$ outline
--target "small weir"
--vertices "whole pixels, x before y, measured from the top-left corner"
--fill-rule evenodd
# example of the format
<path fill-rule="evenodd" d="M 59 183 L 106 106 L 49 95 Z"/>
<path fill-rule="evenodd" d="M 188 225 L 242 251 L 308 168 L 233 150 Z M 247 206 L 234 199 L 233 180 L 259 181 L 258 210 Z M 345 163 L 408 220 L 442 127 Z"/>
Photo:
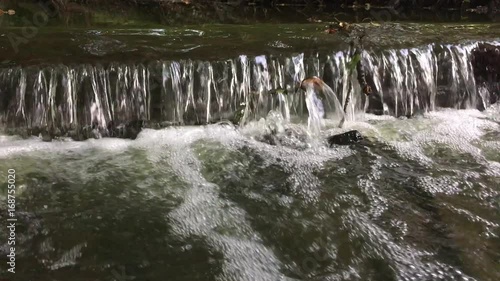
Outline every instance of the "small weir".
<path fill-rule="evenodd" d="M 180 60 L 176 61 L 155 61 L 147 63 L 111 63 L 104 65 L 91 64 L 26 66 L 0 68 L 0 121 L 6 132 L 23 135 L 45 133 L 51 136 L 68 136 L 79 139 L 110 136 L 131 137 L 143 127 L 157 128 L 177 124 L 204 124 L 227 120 L 235 120 L 239 114 L 248 119 L 265 116 L 270 110 L 278 108 L 286 115 L 307 115 L 303 94 L 295 93 L 299 83 L 306 77 L 315 76 L 321 77 L 331 88 L 342 104 L 351 90 L 352 101 L 348 108 L 348 119 L 358 112 L 364 112 L 397 116 L 409 116 L 443 107 L 460 109 L 473 108 L 483 110 L 498 98 L 498 77 L 476 77 L 474 66 L 474 53 L 480 48 L 478 43 L 458 45 L 443 45 L 435 44 L 409 49 L 391 49 L 383 51 L 363 51 L 362 64 L 366 72 L 367 82 L 373 87 L 373 94 L 367 99 L 361 92 L 358 82 L 349 75 L 346 65 L 349 59 L 346 51 L 310 56 L 302 54 L 278 56 L 242 56 L 225 60 L 213 61 Z M 487 69 L 488 65 L 477 63 L 476 67 Z M 286 89 L 288 94 L 276 93 L 278 89 Z M 493 41 L 490 46 L 499 46 Z"/>

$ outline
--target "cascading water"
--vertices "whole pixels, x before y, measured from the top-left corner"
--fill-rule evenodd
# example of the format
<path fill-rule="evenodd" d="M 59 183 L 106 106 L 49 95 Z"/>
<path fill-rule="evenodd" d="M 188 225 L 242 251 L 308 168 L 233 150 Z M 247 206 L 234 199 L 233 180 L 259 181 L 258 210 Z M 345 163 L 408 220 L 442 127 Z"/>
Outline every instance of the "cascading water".
<path fill-rule="evenodd" d="M 305 99 L 309 117 L 308 118 L 308 128 L 315 134 L 319 134 L 320 130 L 324 126 L 323 121 L 324 116 L 325 118 L 325 113 L 324 106 L 321 100 L 317 97 L 317 93 L 312 89 L 308 89 L 305 94 Z"/>
<path fill-rule="evenodd" d="M 409 116 L 419 112 L 431 111 L 439 107 L 468 108 L 486 108 L 490 102 L 486 87 L 478 90 L 471 61 L 472 51 L 478 47 L 477 43 L 461 45 L 430 45 L 420 48 L 381 51 L 363 51 L 362 61 L 369 84 L 373 85 L 374 93 L 368 100 L 361 94 L 357 81 L 353 80 L 346 69 L 347 52 L 339 52 L 332 55 L 309 57 L 303 55 L 274 57 L 261 56 L 253 57 L 244 56 L 224 61 L 170 61 L 133 64 L 24 66 L 0 69 L 1 122 L 7 130 L 18 134 L 35 133 L 46 130 L 51 134 L 72 136 L 88 133 L 83 137 L 118 135 L 117 130 L 132 122 L 141 122 L 140 126 L 161 127 L 171 124 L 204 124 L 232 118 L 244 106 L 243 119 L 249 121 L 266 115 L 270 110 L 278 108 L 287 117 L 307 114 L 304 94 L 270 95 L 271 91 L 281 88 L 293 93 L 298 84 L 306 77 L 319 76 L 331 87 L 334 94 L 344 103 L 349 90 L 353 99 L 347 109 L 349 119 L 358 112 L 368 112 L 398 116 Z"/>

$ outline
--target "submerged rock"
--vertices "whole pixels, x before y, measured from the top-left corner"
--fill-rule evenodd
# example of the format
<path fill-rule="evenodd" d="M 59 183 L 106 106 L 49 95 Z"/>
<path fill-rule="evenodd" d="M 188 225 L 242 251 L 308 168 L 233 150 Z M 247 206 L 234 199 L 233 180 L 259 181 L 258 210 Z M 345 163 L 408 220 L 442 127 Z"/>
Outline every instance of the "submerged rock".
<path fill-rule="evenodd" d="M 363 138 L 359 131 L 355 130 L 354 130 L 343 133 L 332 136 L 331 136 L 327 138 L 327 141 L 330 147 L 336 144 L 337 145 L 348 145 L 360 142 Z"/>
<path fill-rule="evenodd" d="M 292 148 L 299 150 L 303 150 L 308 148 L 309 141 L 307 133 L 296 130 L 295 129 L 287 128 L 284 133 L 268 133 L 253 137 L 258 141 L 271 145 L 276 146 L 284 146 Z M 355 144 L 360 142 L 364 139 L 360 132 L 356 130 L 352 130 L 344 133 L 331 136 L 326 139 L 330 148 L 334 145 L 348 145 Z"/>
<path fill-rule="evenodd" d="M 47 142 L 51 142 L 53 138 L 49 131 L 48 132 L 47 128 L 45 128 L 40 132 L 40 136 L 42 140 L 42 141 Z"/>
<path fill-rule="evenodd" d="M 309 146 L 309 139 L 307 131 L 294 127 L 285 128 L 283 132 L 271 131 L 261 135 L 255 136 L 254 139 L 261 142 L 271 145 L 276 146 L 282 146 L 291 148 L 299 150 L 306 150 Z"/>
<path fill-rule="evenodd" d="M 138 135 L 141 132 L 142 128 L 149 127 L 144 120 L 134 120 L 129 122 L 120 124 L 116 126 L 114 122 L 110 122 L 108 125 L 108 132 L 109 136 L 114 137 L 130 139 L 135 139 Z"/>

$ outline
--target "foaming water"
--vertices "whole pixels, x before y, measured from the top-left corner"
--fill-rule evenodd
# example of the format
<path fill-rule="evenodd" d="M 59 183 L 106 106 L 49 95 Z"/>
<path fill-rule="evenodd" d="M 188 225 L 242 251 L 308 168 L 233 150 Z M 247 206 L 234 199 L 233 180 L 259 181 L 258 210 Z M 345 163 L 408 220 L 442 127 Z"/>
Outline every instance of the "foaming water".
<path fill-rule="evenodd" d="M 206 180 L 201 172 L 203 166 L 191 147 L 193 143 L 201 139 L 219 139 L 223 136 L 229 140 L 238 138 L 233 131 L 222 128 L 212 128 L 207 132 L 206 128 L 193 128 L 188 130 L 180 129 L 145 132 L 136 142 L 149 148 L 152 143 L 158 145 L 159 151 L 155 149 L 152 156 L 152 161 L 157 161 L 158 154 L 167 161 L 175 174 L 179 176 L 182 180 L 189 183 L 188 187 L 182 191 L 183 202 L 168 215 L 173 223 L 172 227 L 174 232 L 181 237 L 189 237 L 194 235 L 205 239 L 214 250 L 224 253 L 225 259 L 220 277 L 224 280 L 253 280 L 257 277 L 263 280 L 277 280 L 285 277 L 279 272 L 280 263 L 272 251 L 263 245 L 258 233 L 254 231 L 245 219 L 246 215 L 245 211 L 235 206 L 230 202 L 219 197 L 220 191 L 217 185 Z M 225 231 L 230 231 L 231 235 L 226 234 Z"/>
<path fill-rule="evenodd" d="M 338 120 L 326 118 L 318 135 L 310 134 L 306 123 L 291 122 L 280 110 L 271 111 L 266 117 L 240 128 L 222 124 L 194 127 L 176 127 L 160 130 L 143 130 L 136 140 L 105 139 L 76 142 L 70 140 L 43 142 L 39 138 L 25 139 L 2 137 L 0 143 L 1 173 L 15 167 L 18 186 L 19 232 L 19 262 L 37 269 L 37 278 L 49 277 L 67 280 L 82 274 L 100 279 L 116 278 L 114 272 L 122 272 L 130 278 L 160 280 L 170 276 L 179 280 L 498 280 L 496 252 L 499 245 L 500 160 L 496 148 L 500 147 L 500 111 L 497 105 L 482 112 L 475 110 L 442 109 L 408 119 L 364 114 L 346 122 L 343 129 L 338 128 Z M 358 129 L 367 139 L 357 145 L 328 148 L 324 140 L 326 136 L 352 129 Z M 29 279 L 32 274 L 21 266 L 16 274 Z M 7 245 L 1 245 L 0 252 L 4 254 Z"/>

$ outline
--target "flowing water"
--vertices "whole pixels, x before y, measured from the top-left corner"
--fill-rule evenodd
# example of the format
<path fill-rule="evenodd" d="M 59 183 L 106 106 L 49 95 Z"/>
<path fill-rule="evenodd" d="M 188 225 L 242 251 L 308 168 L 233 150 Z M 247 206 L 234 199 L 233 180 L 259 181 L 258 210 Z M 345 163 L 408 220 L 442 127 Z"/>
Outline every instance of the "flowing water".
<path fill-rule="evenodd" d="M 345 123 L 345 127 L 358 129 L 370 140 L 357 146 L 328 148 L 317 139 L 300 140 L 284 135 L 283 145 L 272 146 L 254 139 L 276 121 L 256 122 L 239 129 L 220 125 L 185 127 L 143 131 L 136 140 L 104 139 L 81 142 L 63 141 L 47 143 L 40 140 L 3 137 L 0 145 L 2 178 L 11 167 L 16 169 L 18 205 L 18 280 L 116 280 L 117 272 L 135 280 L 498 280 L 500 209 L 500 166 L 499 161 L 500 109 L 497 105 L 481 113 L 476 110 L 440 110 L 410 119 L 366 115 L 358 121 Z M 298 129 L 292 124 L 275 124 Z M 325 135 L 341 129 L 328 129 Z"/>
<path fill-rule="evenodd" d="M 499 24 L 468 25 L 386 24 L 369 42 L 361 58 L 374 95 L 366 98 L 347 67 L 351 50 L 339 39 L 314 40 L 304 34 L 318 32 L 318 25 L 249 26 L 212 26 L 195 29 L 128 30 L 78 29 L 68 31 L 46 28 L 34 40 L 45 46 L 67 41 L 67 48 L 37 50 L 33 43 L 2 62 L 0 70 L 0 168 L 1 186 L 0 221 L 7 220 L 7 170 L 16 170 L 16 274 L 8 273 L 4 261 L 0 267 L 0 279 L 14 280 L 432 280 L 500 280 L 500 110 L 495 89 L 500 81 L 478 81 L 473 68 L 474 52 L 481 42 L 499 45 Z M 294 93 L 299 81 L 314 75 L 322 77 L 332 91 L 324 104 L 325 120 L 313 92 Z M 356 128 L 366 138 L 356 145 L 327 147 L 325 137 Z M 99 137 L 113 136 L 113 130 L 137 121 L 144 127 L 135 140 Z M 338 128 L 341 107 L 350 92 L 351 98 L 343 128 Z M 240 126 L 218 122 L 233 118 L 240 113 Z M 0 255 L 7 256 L 10 248 L 4 240 L 0 241 Z M 50 130 L 54 138 L 48 143 L 39 132 Z M 5 37 L 0 37 L 1 48 L 9 48 Z M 238 34 L 250 43 L 245 47 Z M 3 226 L 0 237 L 8 237 Z M 253 37 L 267 30 L 263 37 Z"/>

